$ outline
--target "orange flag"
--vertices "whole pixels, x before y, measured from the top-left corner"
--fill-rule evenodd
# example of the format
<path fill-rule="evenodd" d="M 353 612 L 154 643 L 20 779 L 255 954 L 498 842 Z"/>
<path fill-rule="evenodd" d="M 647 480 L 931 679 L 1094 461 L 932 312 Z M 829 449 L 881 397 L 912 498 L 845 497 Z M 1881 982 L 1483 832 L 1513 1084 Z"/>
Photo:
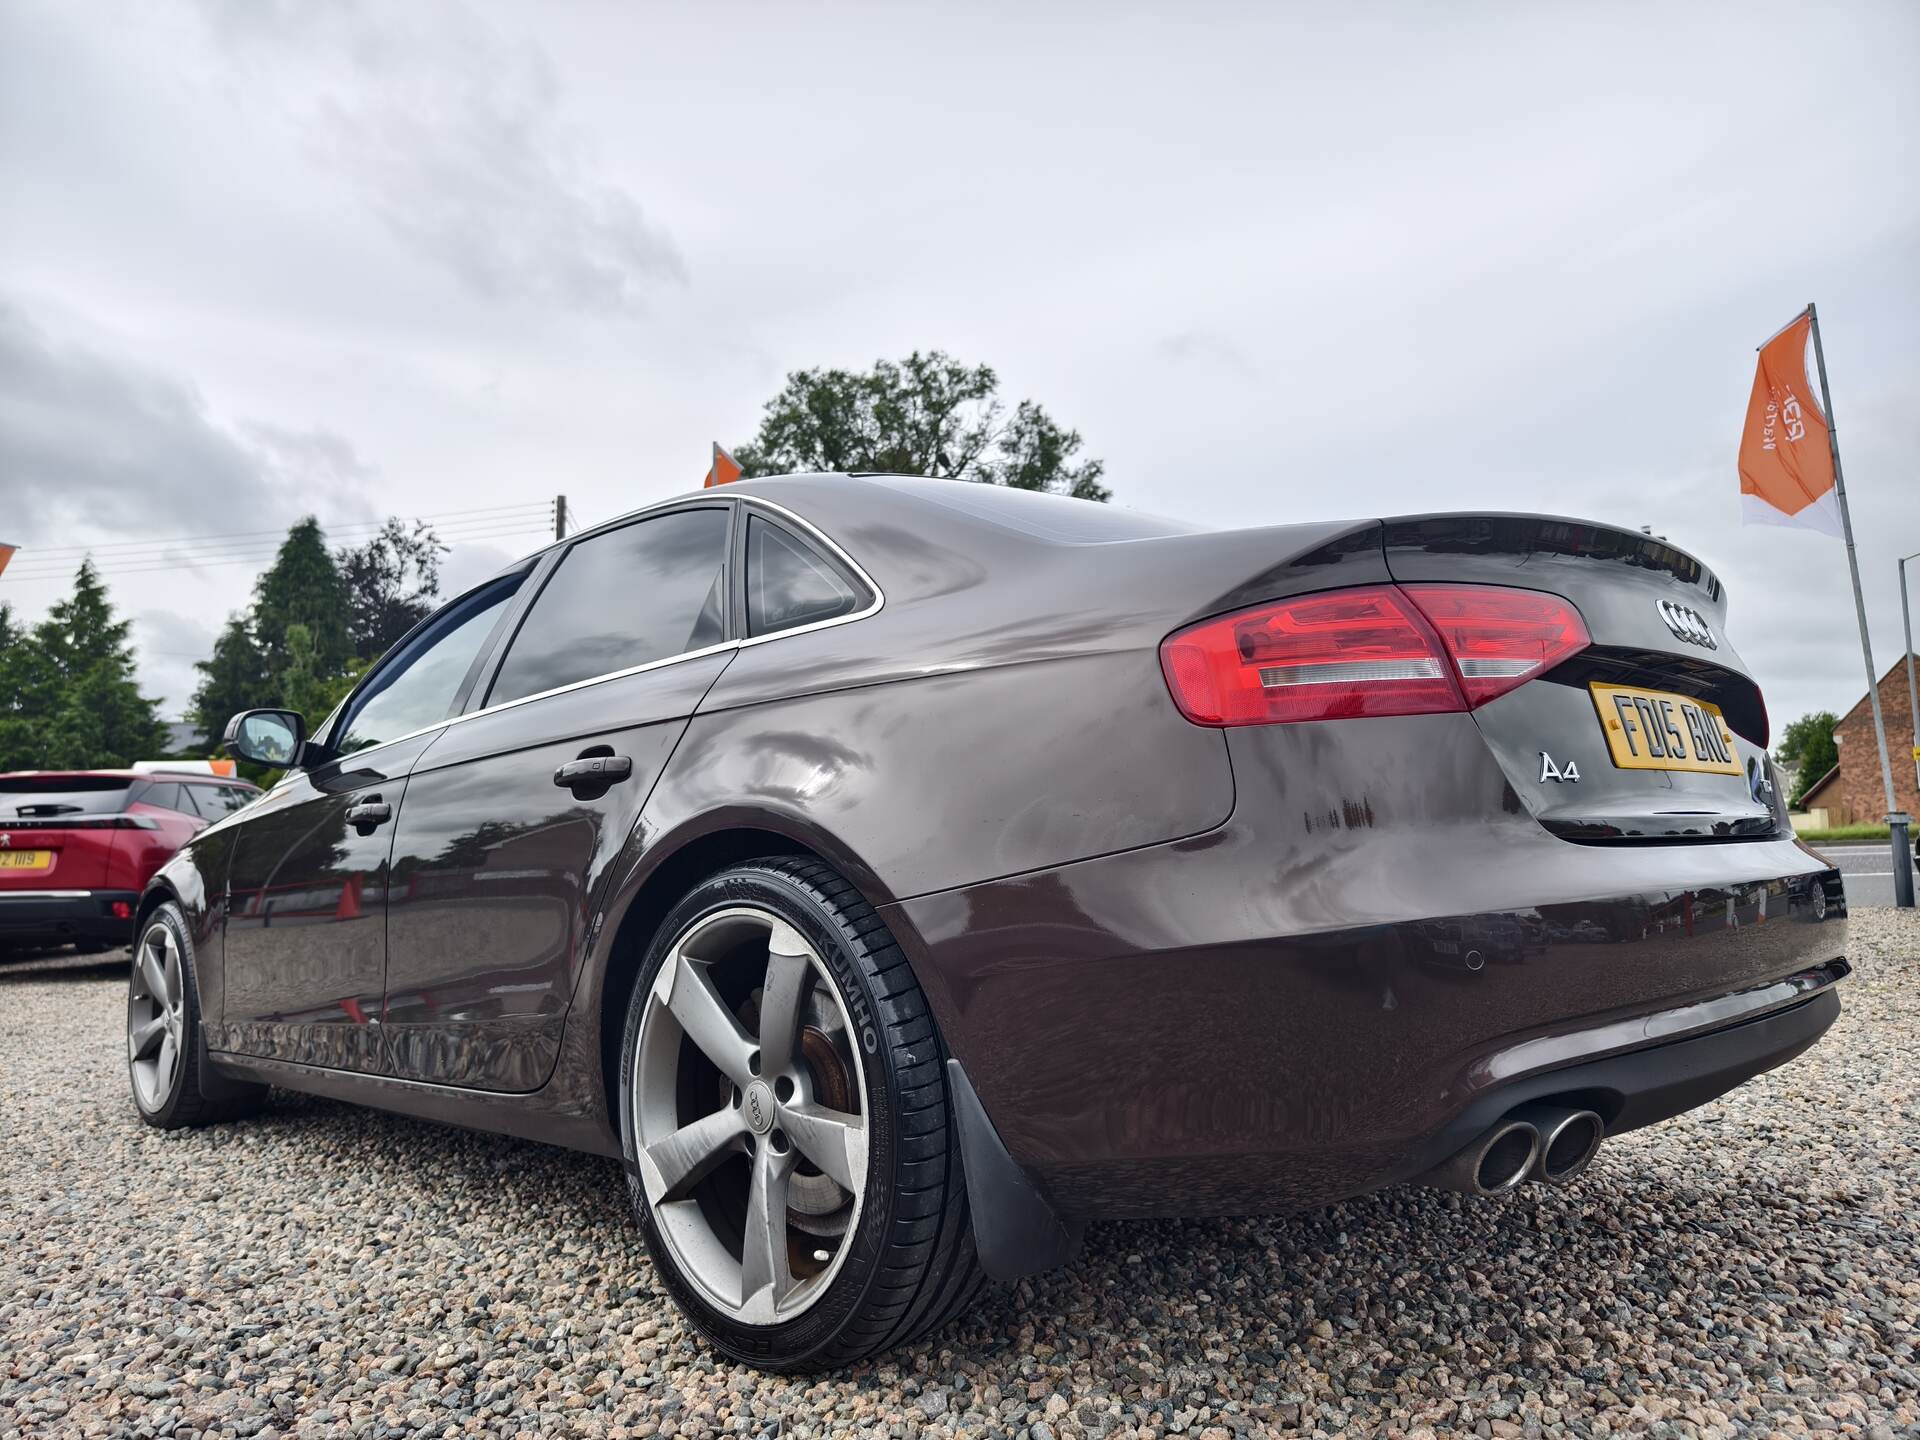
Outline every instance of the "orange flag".
<path fill-rule="evenodd" d="M 0 544 L 0 573 L 4 573 L 7 566 L 16 551 L 17 547 L 5 544 Z"/>
<path fill-rule="evenodd" d="M 712 463 L 703 482 L 703 488 L 710 488 L 738 480 L 743 475 L 743 467 L 715 441 L 712 447 Z"/>
<path fill-rule="evenodd" d="M 1828 427 L 1807 377 L 1806 352 L 1813 317 L 1805 312 L 1760 348 L 1757 371 L 1738 452 L 1743 522 L 1797 526 L 1840 537 L 1841 529 Z"/>

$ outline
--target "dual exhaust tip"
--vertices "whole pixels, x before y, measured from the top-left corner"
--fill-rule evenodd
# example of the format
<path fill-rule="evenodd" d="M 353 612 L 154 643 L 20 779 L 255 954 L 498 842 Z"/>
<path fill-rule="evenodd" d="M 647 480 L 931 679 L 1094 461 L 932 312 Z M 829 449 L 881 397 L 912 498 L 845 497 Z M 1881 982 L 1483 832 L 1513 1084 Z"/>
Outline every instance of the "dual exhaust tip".
<path fill-rule="evenodd" d="M 1566 1185 L 1585 1171 L 1595 1157 L 1605 1133 L 1604 1122 L 1595 1111 L 1532 1103 L 1516 1109 L 1472 1143 L 1421 1179 L 1421 1183 L 1489 1198 L 1510 1193 L 1529 1179 L 1552 1185 Z"/>

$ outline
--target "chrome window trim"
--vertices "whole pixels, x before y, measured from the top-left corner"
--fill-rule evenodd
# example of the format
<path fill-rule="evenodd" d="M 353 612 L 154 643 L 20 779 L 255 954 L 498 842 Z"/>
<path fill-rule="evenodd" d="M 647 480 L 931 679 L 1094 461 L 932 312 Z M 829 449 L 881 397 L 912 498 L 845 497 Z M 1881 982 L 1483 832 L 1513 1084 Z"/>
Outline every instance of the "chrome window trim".
<path fill-rule="evenodd" d="M 759 506 L 778 516 L 822 546 L 841 563 L 867 588 L 872 598 L 866 607 L 848 614 L 743 639 L 736 642 L 740 647 L 751 646 L 848 623 L 877 614 L 884 606 L 884 593 L 868 572 L 836 542 L 809 521 L 783 506 L 756 496 L 744 495 L 740 499 L 749 506 Z"/>
<path fill-rule="evenodd" d="M 805 518 L 776 503 L 757 496 L 719 497 L 766 509 L 798 529 L 832 553 L 871 592 L 871 602 L 859 611 L 755 637 L 729 640 L 646 663 L 609 672 L 450 717 L 360 751 L 349 752 L 337 757 L 338 762 L 372 756 L 387 748 L 479 718 L 544 699 L 677 664 L 859 621 L 878 613 L 885 605 L 885 595 L 876 581 L 844 548 Z M 686 502 L 687 497 L 675 497 L 614 518 L 576 538 L 582 539 L 658 509 Z M 289 770 L 269 793 L 275 793 L 302 771 Z"/>
<path fill-rule="evenodd" d="M 523 583 L 535 572 L 539 560 L 545 552 L 541 551 L 472 586 L 420 620 L 399 638 L 364 674 L 309 735 L 310 740 L 327 734 L 330 749 L 336 722 L 345 724 L 351 707 L 360 701 L 367 686 L 380 676 L 410 643 L 445 612 L 514 576 L 518 570 L 518 582 Z M 391 744 L 434 727 L 429 726 L 380 744 Z M 518 593 L 518 583 L 506 598 L 510 614 L 512 604 Z M 368 747 L 368 752 L 381 747 Z"/>

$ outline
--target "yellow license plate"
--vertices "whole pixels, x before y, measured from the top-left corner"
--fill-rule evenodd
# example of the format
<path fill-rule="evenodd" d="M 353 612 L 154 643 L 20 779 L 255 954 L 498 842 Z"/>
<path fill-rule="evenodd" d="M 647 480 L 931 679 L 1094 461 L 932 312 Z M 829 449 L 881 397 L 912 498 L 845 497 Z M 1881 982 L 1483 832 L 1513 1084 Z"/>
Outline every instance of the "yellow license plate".
<path fill-rule="evenodd" d="M 49 850 L 0 850 L 0 870 L 43 870 L 51 868 L 53 855 Z"/>
<path fill-rule="evenodd" d="M 1615 765 L 1619 768 L 1741 775 L 1742 766 L 1736 752 L 1734 738 L 1716 705 L 1696 698 L 1641 688 L 1592 683 L 1588 685 Z"/>

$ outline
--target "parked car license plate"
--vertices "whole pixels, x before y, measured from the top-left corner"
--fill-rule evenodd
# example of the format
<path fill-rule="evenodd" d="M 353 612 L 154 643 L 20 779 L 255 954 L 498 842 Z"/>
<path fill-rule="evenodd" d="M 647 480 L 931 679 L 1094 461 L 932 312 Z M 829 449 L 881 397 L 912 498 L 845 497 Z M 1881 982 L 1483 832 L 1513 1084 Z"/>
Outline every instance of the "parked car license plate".
<path fill-rule="evenodd" d="M 1616 767 L 1628 769 L 1678 771 L 1740 775 L 1743 767 L 1736 754 L 1733 736 L 1716 705 L 1689 696 L 1635 687 L 1590 683 L 1589 688 Z"/>
<path fill-rule="evenodd" d="M 47 850 L 0 850 L 0 870 L 39 870 L 50 869 L 52 862 L 52 852 Z"/>

